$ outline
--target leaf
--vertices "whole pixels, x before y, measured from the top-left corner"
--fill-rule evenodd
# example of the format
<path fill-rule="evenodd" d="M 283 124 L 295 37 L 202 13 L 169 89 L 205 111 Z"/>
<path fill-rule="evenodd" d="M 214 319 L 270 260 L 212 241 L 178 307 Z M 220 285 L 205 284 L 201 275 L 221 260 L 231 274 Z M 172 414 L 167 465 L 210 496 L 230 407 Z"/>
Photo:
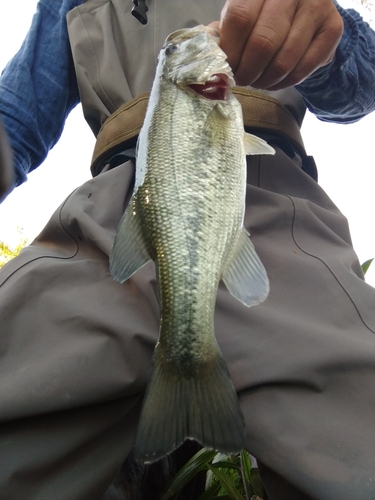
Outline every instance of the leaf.
<path fill-rule="evenodd" d="M 259 473 L 259 469 L 257 468 L 252 468 L 251 471 L 251 485 L 252 489 L 257 496 L 261 499 L 265 498 L 265 492 L 261 478 Z"/>
<path fill-rule="evenodd" d="M 250 485 L 251 483 L 251 464 L 248 453 L 244 450 L 242 450 L 241 455 L 241 461 L 246 480 Z"/>
<path fill-rule="evenodd" d="M 361 267 L 362 267 L 363 274 L 367 274 L 366 273 L 368 270 L 370 266 L 374 259 L 372 259 L 374 258 L 370 259 L 363 263 Z"/>
<path fill-rule="evenodd" d="M 218 495 L 221 489 L 221 485 L 218 483 L 211 485 L 202 495 L 201 494 L 197 500 L 212 500 L 216 498 L 220 498 L 222 499 L 224 497 L 218 497 Z"/>
<path fill-rule="evenodd" d="M 209 463 L 215 456 L 217 452 L 212 450 L 202 449 L 191 458 L 176 474 L 167 488 L 158 499 L 161 500 L 168 500 L 181 491 L 183 487 L 187 484 L 201 471 L 207 468 Z"/>
<path fill-rule="evenodd" d="M 218 461 L 220 462 L 211 463 L 212 467 L 219 468 L 224 468 L 233 469 L 238 471 L 241 472 L 241 467 L 233 462 L 229 461 Z"/>
<path fill-rule="evenodd" d="M 11 247 L 6 243 L 0 240 L 0 268 L 13 258 L 17 256 L 20 252 L 28 243 L 28 239 L 23 237 L 21 228 L 17 228 L 17 232 L 20 237 L 18 243 L 15 247 Z"/>
<path fill-rule="evenodd" d="M 208 469 L 212 471 L 219 481 L 221 485 L 225 490 L 230 497 L 235 500 L 244 500 L 244 498 L 238 491 L 234 483 L 228 475 L 223 472 L 219 469 L 217 469 L 208 464 L 207 465 Z"/>
<path fill-rule="evenodd" d="M 232 500 L 232 498 L 230 496 L 226 495 L 221 495 L 217 496 L 213 496 L 207 497 L 207 500 Z M 198 500 L 202 499 L 201 498 L 200 496 Z M 262 500 L 261 498 L 260 500 Z"/>

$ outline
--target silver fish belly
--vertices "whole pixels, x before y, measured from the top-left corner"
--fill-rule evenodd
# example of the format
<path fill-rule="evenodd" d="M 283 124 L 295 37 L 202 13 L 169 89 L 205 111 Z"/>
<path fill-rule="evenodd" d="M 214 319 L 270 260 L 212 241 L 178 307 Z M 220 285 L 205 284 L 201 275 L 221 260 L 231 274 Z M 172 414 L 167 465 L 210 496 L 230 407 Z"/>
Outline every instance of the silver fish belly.
<path fill-rule="evenodd" d="M 244 421 L 236 393 L 214 335 L 214 310 L 219 280 L 223 279 L 229 291 L 247 306 L 258 304 L 267 297 L 269 287 L 266 272 L 243 226 L 246 177 L 246 154 L 273 154 L 273 149 L 260 139 L 244 133 L 241 106 L 228 88 L 234 83 L 231 71 L 219 46 L 215 30 L 200 26 L 170 34 L 161 52 L 144 124 L 139 137 L 135 188 L 131 201 L 120 223 L 110 257 L 110 271 L 116 280 L 123 282 L 151 259 L 155 261 L 160 297 L 161 320 L 159 341 L 155 349 L 152 372 L 146 393 L 137 435 L 136 456 L 145 463 L 155 461 L 175 449 L 187 438 L 194 439 L 206 447 L 229 453 L 239 452 L 244 446 Z"/>

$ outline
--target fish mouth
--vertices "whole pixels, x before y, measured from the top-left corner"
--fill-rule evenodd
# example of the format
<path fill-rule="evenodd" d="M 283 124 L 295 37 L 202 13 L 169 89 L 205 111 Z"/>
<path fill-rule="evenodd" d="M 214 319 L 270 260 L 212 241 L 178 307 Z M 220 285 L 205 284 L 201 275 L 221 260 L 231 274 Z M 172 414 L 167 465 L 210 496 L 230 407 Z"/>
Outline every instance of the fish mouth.
<path fill-rule="evenodd" d="M 229 87 L 228 78 L 225 74 L 213 74 L 204 84 L 199 84 L 199 83 L 187 85 L 187 87 L 195 92 L 201 96 L 209 100 L 227 100 Z"/>

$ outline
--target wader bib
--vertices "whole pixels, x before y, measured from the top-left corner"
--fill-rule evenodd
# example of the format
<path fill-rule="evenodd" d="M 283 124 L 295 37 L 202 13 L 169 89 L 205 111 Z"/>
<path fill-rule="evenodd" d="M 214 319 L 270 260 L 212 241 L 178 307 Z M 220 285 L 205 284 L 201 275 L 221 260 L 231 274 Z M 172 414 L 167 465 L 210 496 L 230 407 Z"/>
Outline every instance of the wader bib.
<path fill-rule="evenodd" d="M 293 142 L 275 131 L 259 130 L 277 150 L 276 156 L 249 157 L 245 225 L 270 278 L 270 295 L 264 304 L 248 309 L 230 295 L 222 283 L 218 292 L 214 330 L 239 396 L 246 423 L 246 449 L 258 459 L 270 500 L 304 499 L 325 500 L 375 500 L 375 290 L 366 284 L 351 243 L 346 219 L 316 183 L 313 166 Z M 108 271 L 108 257 L 118 223 L 131 196 L 135 161 L 112 160 L 106 151 L 93 179 L 74 191 L 54 214 L 38 238 L 0 272 L 0 497 L 5 500 L 94 500 L 123 499 L 121 481 L 115 478 L 133 446 L 142 398 L 147 383 L 154 346 L 158 337 L 159 308 L 153 263 L 148 264 L 122 285 L 114 281 Z M 148 25 L 142 26 L 131 14 L 132 2 L 123 0 L 90 0 L 68 14 L 69 32 L 85 117 L 96 135 L 107 119 L 132 99 L 151 89 L 158 54 L 166 36 L 175 29 L 207 23 L 219 18 L 222 0 L 149 0 Z M 287 111 L 300 124 L 305 109 L 296 90 L 276 94 Z"/>

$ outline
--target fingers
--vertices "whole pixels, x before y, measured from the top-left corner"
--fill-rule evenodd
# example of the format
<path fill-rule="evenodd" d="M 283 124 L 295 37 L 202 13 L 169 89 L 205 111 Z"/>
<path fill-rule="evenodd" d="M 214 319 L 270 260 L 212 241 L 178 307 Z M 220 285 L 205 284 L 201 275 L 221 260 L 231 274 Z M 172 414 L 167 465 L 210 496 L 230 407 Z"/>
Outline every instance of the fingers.
<path fill-rule="evenodd" d="M 233 71 L 236 72 L 241 64 L 243 53 L 246 49 L 251 33 L 255 26 L 265 0 L 227 0 L 227 1 L 222 11 L 220 23 L 220 44 L 222 48 L 227 55 L 229 64 L 231 65 Z"/>
<path fill-rule="evenodd" d="M 246 85 L 248 81 L 255 82 L 263 72 L 287 38 L 293 18 L 295 7 L 299 0 L 258 0 L 254 2 L 247 0 L 242 0 L 241 10 L 238 12 L 238 0 L 228 0 L 222 16 L 220 30 L 221 46 L 228 56 L 228 60 L 235 74 L 236 82 L 241 85 Z M 241 11 L 241 22 L 239 22 L 239 16 Z M 282 7 L 280 16 L 280 3 Z"/>
<path fill-rule="evenodd" d="M 212 22 L 206 26 L 211 27 L 215 29 L 219 30 L 220 26 L 220 22 L 218 21 L 214 21 Z"/>
<path fill-rule="evenodd" d="M 251 83 L 254 87 L 275 90 L 298 84 L 319 68 L 327 64 L 333 59 L 335 51 L 342 35 L 343 27 L 342 19 L 335 8 L 329 11 L 324 18 L 319 9 L 309 9 L 307 3 L 302 3 L 300 8 L 295 15 L 287 37 L 283 44 L 259 77 Z"/>
<path fill-rule="evenodd" d="M 220 28 L 221 46 L 228 56 L 228 60 L 234 72 L 237 84 L 273 90 L 297 84 L 317 69 L 331 61 L 342 35 L 343 27 L 342 19 L 331 0 L 227 0 L 221 17 Z"/>

